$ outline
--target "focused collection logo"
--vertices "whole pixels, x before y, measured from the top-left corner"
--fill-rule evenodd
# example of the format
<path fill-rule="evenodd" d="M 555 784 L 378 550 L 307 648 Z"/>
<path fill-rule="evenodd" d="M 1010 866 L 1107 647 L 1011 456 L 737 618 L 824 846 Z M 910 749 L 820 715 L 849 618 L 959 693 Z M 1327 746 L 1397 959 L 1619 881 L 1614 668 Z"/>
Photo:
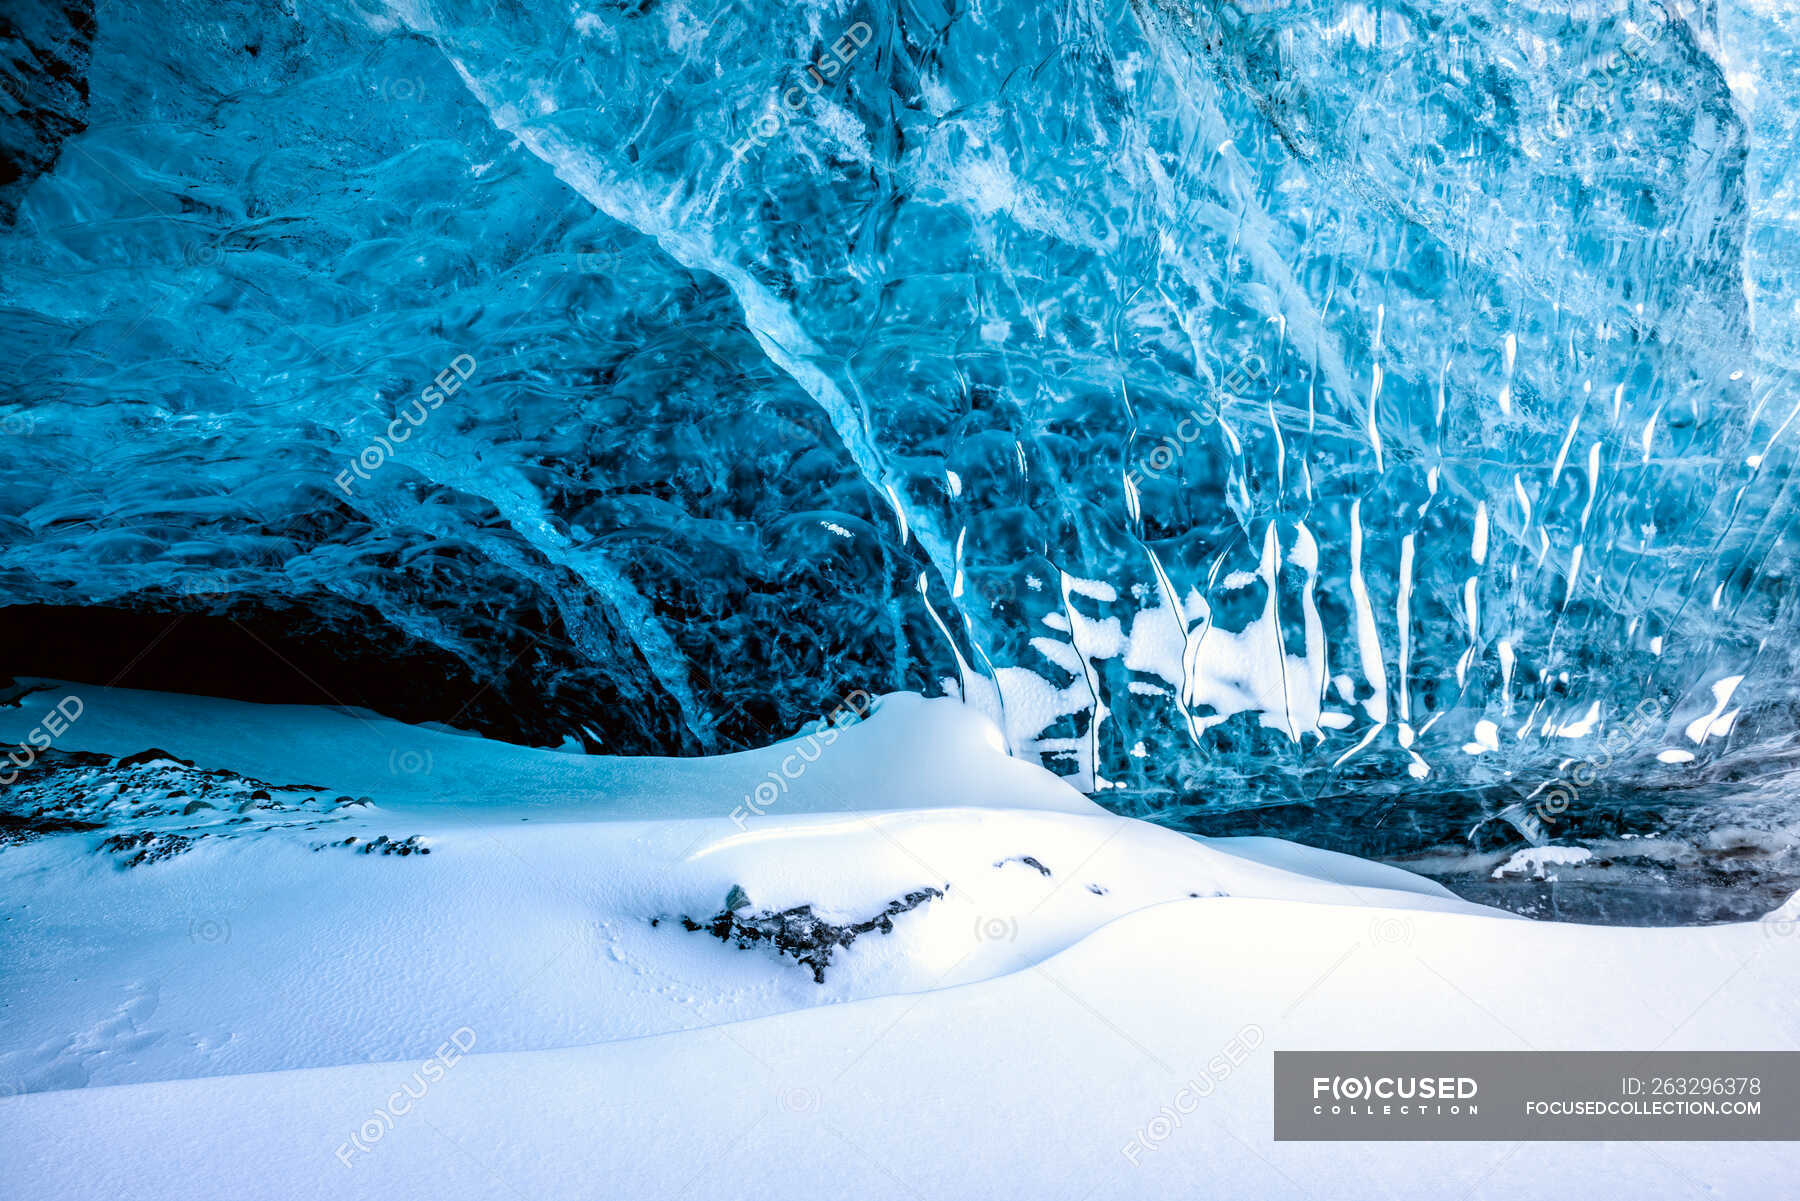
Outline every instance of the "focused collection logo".
<path fill-rule="evenodd" d="M 1479 1083 L 1470 1076 L 1381 1075 L 1331 1075 L 1312 1077 L 1312 1114 L 1320 1116 L 1396 1117 L 1439 1116 L 1475 1116 L 1480 1108 L 1474 1102 L 1479 1092 Z"/>
<path fill-rule="evenodd" d="M 1800 1052 L 1506 1051 L 1293 1052 L 1275 1050 L 1272 1106 L 1275 1141 L 1510 1141 L 1515 1142 L 1800 1140 Z"/>

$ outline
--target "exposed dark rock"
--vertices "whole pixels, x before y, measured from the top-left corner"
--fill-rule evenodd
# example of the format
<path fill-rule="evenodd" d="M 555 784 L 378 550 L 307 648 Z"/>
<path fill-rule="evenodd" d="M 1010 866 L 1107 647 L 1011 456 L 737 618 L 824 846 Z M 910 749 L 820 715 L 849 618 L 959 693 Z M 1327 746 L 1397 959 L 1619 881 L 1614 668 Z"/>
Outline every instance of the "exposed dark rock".
<path fill-rule="evenodd" d="M 122 768 L 128 768 L 142 764 L 169 761 L 190 767 L 194 766 L 193 761 L 183 759 L 167 751 L 153 747 L 118 759 L 117 765 Z"/>
<path fill-rule="evenodd" d="M 133 833 L 108 836 L 99 846 L 98 851 L 120 857 L 120 868 L 133 868 L 166 860 L 189 850 L 197 839 L 185 835 L 147 831 L 138 831 Z"/>
<path fill-rule="evenodd" d="M 1008 863 L 1017 862 L 1036 870 L 1044 877 L 1052 877 L 1052 872 L 1036 858 L 1031 856 L 1014 856 L 995 862 L 994 867 L 999 868 Z"/>
<path fill-rule="evenodd" d="M 740 886 L 734 885 L 727 899 L 727 907 L 703 923 L 683 915 L 679 921 L 690 932 L 704 931 L 743 950 L 762 943 L 810 968 L 816 983 L 823 984 L 826 970 L 838 948 L 848 947 L 858 936 L 873 931 L 892 933 L 894 917 L 943 896 L 945 891 L 928 885 L 889 902 L 880 913 L 866 920 L 842 925 L 833 924 L 817 916 L 809 904 L 777 912 L 742 915 L 737 910 L 749 908 L 749 897 Z M 732 901 L 743 902 L 734 909 Z"/>
<path fill-rule="evenodd" d="M 0 792 L 23 787 L 31 783 L 34 776 L 63 767 L 92 767 L 113 764 L 113 759 L 106 755 L 82 751 L 67 752 L 53 749 L 37 752 L 33 761 L 21 766 L 8 762 L 9 769 L 16 769 L 16 778 L 8 785 L 0 785 Z"/>
<path fill-rule="evenodd" d="M 363 843 L 357 848 L 360 853 L 371 854 L 408 856 L 416 853 L 422 855 L 430 853 L 430 848 L 426 846 L 419 836 L 410 836 L 401 840 L 391 840 L 387 835 L 380 835 L 374 839 Z M 355 845 L 358 840 L 352 836 L 337 845 Z"/>
<path fill-rule="evenodd" d="M 22 193 L 30 181 L 53 165 L 65 140 L 85 128 L 89 96 L 87 78 L 95 28 L 92 0 L 61 0 L 53 2 L 19 0 L 0 9 L 0 55 L 9 69 L 0 72 L 0 95 L 7 101 L 0 105 L 0 221 L 11 221 Z"/>
<path fill-rule="evenodd" d="M 127 853 L 130 867 L 180 853 L 186 846 L 174 840 L 214 835 L 237 837 L 277 828 L 312 828 L 319 823 L 340 820 L 346 815 L 317 795 L 315 786 L 271 784 L 221 769 L 202 769 L 155 747 L 117 759 L 104 754 L 52 749 L 39 752 L 31 762 L 10 773 L 13 782 L 0 786 L 0 848 L 54 835 L 131 828 L 131 832 L 116 835 L 101 847 L 109 853 Z M 171 841 L 150 845 L 151 837 L 165 837 Z"/>
<path fill-rule="evenodd" d="M 25 697 L 37 692 L 47 690 L 47 685 L 32 683 L 21 683 L 8 676 L 0 676 L 0 708 L 18 708 Z"/>
<path fill-rule="evenodd" d="M 59 834 L 89 832 L 102 828 L 100 824 L 50 816 L 27 816 L 0 812 L 0 846 L 23 844 L 42 837 Z"/>

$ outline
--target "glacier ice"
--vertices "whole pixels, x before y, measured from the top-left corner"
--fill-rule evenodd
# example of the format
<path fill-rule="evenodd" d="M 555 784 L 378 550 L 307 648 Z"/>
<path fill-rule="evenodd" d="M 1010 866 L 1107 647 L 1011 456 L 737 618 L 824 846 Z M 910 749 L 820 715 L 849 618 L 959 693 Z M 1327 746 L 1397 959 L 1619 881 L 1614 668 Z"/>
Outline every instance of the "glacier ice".
<path fill-rule="evenodd" d="M 954 692 L 996 716 L 1010 743 L 1118 809 L 1188 821 L 1221 811 L 1337 827 L 1340 842 L 1484 831 L 1533 841 L 1640 813 L 1793 812 L 1781 772 L 1794 746 L 1793 366 L 1799 362 L 1793 16 L 1766 2 L 1093 3 L 723 4 L 630 0 L 560 6 L 378 0 L 285 7 L 170 1 L 26 4 L 0 33 L 33 104 L 9 118 L 0 250 L 2 581 L 10 605 L 97 607 L 368 641 L 368 670 L 430 652 L 470 684 L 429 717 L 610 752 L 707 753 L 788 736 L 856 688 Z"/>

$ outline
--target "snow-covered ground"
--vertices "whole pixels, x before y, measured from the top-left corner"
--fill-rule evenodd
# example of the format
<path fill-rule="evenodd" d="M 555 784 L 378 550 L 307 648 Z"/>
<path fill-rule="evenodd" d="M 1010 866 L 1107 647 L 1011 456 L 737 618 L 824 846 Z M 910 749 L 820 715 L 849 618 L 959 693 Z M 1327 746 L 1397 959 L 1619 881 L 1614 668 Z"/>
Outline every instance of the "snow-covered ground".
<path fill-rule="evenodd" d="M 1048 773 L 1004 756 L 992 726 L 954 702 L 888 696 L 868 721 L 740 755 L 704 760 L 600 759 L 498 744 L 358 714 L 50 684 L 0 712 L 0 743 L 22 743 L 64 695 L 83 702 L 56 747 L 144 761 L 44 760 L 0 860 L 0 1094 L 0 1148 L 11 1193 L 50 1197 L 1501 1197 L 1529 1181 L 1600 1182 L 1638 1197 L 1763 1197 L 1800 1167 L 1793 1144 L 1273 1144 L 1270 1055 L 1274 1049 L 1794 1049 L 1800 1046 L 1800 944 L 1790 922 L 1655 931 L 1540 924 L 1477 907 L 1400 870 L 1267 839 L 1200 840 L 1108 814 Z M 1198 1081 L 1207 1097 L 1196 1113 L 1176 1114 L 1173 1098 Z"/>

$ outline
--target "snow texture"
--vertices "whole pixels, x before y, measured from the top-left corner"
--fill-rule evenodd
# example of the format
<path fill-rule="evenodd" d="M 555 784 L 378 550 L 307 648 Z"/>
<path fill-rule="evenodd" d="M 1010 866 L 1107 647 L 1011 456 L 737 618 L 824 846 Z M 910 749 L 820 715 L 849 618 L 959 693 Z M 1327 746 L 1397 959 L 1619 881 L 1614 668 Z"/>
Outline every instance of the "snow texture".
<path fill-rule="evenodd" d="M 956 702 L 891 696 L 792 781 L 789 810 L 733 819 L 741 795 L 792 751 L 783 746 L 719 759 L 613 761 L 440 734 L 432 772 L 399 776 L 329 828 L 413 832 L 431 845 L 429 858 L 351 855 L 283 810 L 168 859 L 125 869 L 95 849 L 103 832 L 167 814 L 88 809 L 104 827 L 50 831 L 0 852 L 0 955 L 8 965 L 8 1017 L 0 1037 L 0 1151 L 17 1194 L 90 1199 L 562 1196 L 585 1180 L 627 1197 L 1190 1197 L 1197 1183 L 1241 1197 L 1516 1197 L 1519 1158 L 1579 1191 L 1600 1180 L 1653 1201 L 1707 1195 L 1752 1201 L 1800 1167 L 1794 1144 L 1533 1144 L 1271 1144 L 1269 1053 L 1279 1049 L 1732 1049 L 1791 1046 L 1800 1028 L 1800 969 L 1788 920 L 1657 931 L 1531 922 L 1462 902 L 1407 872 L 1271 839 L 1204 840 L 1105 812 L 1051 774 L 1003 755 L 993 726 Z M 251 705 L 123 691 L 95 694 L 82 718 L 98 759 L 154 730 L 154 745 L 205 767 L 216 797 L 246 771 L 351 791 L 388 773 L 385 739 L 417 733 L 368 714 Z M 887 916 L 836 950 L 822 982 L 786 956 L 685 931 L 675 915 L 716 911 L 740 918 L 802 910 L 840 928 Z M 113 769 L 191 783 L 173 757 Z M 282 748 L 244 736 L 274 723 L 292 735 Z M 29 717 L 0 712 L 0 737 L 21 734 Z"/>

